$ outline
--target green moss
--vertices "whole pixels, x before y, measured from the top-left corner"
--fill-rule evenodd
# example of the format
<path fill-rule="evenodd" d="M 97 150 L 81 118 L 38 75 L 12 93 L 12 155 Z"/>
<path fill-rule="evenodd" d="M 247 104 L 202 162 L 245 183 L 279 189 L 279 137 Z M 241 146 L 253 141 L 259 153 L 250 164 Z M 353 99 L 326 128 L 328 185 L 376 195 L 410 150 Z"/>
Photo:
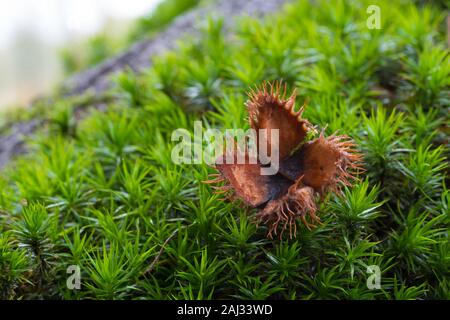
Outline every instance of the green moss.
<path fill-rule="evenodd" d="M 449 299 L 449 253 L 448 249 L 449 201 L 446 172 L 449 148 L 442 142 L 449 138 L 443 123 L 448 123 L 448 82 L 450 78 L 445 36 L 441 31 L 445 20 L 434 5 L 416 6 L 408 1 L 375 1 L 381 7 L 382 30 L 368 30 L 366 7 L 374 1 L 297 1 L 261 21 L 246 17 L 236 24 L 233 37 L 224 37 L 221 22 L 209 20 L 200 38 L 183 44 L 175 51 L 161 57 L 142 76 L 126 71 L 116 79 L 118 86 L 106 102 L 108 111 L 89 111 L 82 120 L 76 119 L 73 100 L 60 99 L 56 104 L 47 105 L 42 117 L 50 121 L 31 141 L 32 149 L 2 171 L 0 198 L 0 283 L 2 296 L 7 298 L 190 299 L 230 298 L 255 299 Z M 318 212 L 324 224 L 311 231 L 299 224 L 296 239 L 267 240 L 265 227 L 252 224 L 252 210 L 244 209 L 240 203 L 221 200 L 204 181 L 212 170 L 206 165 L 176 165 L 171 160 L 172 130 L 183 127 L 193 133 L 193 120 L 203 120 L 203 124 L 219 128 L 245 128 L 245 93 L 249 85 L 272 79 L 284 79 L 290 89 L 298 86 L 300 100 L 308 98 L 310 102 L 305 114 L 321 129 L 328 125 L 328 134 L 337 130 L 356 139 L 364 153 L 367 171 L 359 183 L 345 189 L 342 195 L 325 198 Z M 81 273 L 81 290 L 71 290 L 66 285 L 69 265 L 79 265 Z M 381 289 L 369 289 L 367 266 L 377 265 L 381 273 Z"/>

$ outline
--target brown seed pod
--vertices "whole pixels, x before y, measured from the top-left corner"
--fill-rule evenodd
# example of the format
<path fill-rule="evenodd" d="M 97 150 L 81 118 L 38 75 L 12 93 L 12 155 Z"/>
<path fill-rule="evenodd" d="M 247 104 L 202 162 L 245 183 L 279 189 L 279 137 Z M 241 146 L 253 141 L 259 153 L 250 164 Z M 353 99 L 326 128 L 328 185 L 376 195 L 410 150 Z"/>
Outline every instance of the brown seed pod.
<path fill-rule="evenodd" d="M 281 82 L 270 83 L 264 82 L 260 89 L 250 91 L 249 96 L 250 99 L 246 102 L 249 118 L 250 127 L 256 130 L 261 129 L 268 129 L 267 137 L 257 137 L 263 139 L 262 143 L 267 145 L 269 152 L 273 146 L 270 137 L 270 130 L 275 129 L 279 129 L 279 140 L 284 142 L 278 146 L 279 148 L 279 154 L 280 160 L 287 158 L 290 154 L 305 138 L 310 126 L 308 121 L 302 118 L 302 114 L 305 106 L 303 106 L 297 111 L 295 111 L 296 90 L 286 99 L 286 84 L 281 88 Z"/>
<path fill-rule="evenodd" d="M 344 135 L 338 136 L 334 134 L 325 138 L 323 131 L 317 139 L 307 142 L 297 151 L 287 159 L 280 164 L 280 173 L 293 181 L 302 175 L 303 183 L 313 188 L 316 193 L 322 194 L 329 191 L 337 192 L 342 185 L 351 185 L 352 180 L 356 178 L 357 174 L 363 171 L 362 164 L 362 156 L 355 148 L 356 146 L 350 138 Z"/>
<path fill-rule="evenodd" d="M 304 141 L 309 130 L 314 130 L 310 123 L 302 116 L 305 105 L 295 112 L 295 92 L 286 99 L 286 84 L 282 89 L 281 82 L 264 83 L 261 88 L 251 91 L 246 105 L 248 110 L 250 125 L 253 129 L 279 129 L 279 145 L 264 136 L 257 139 L 264 139 L 263 143 L 267 144 L 269 151 L 271 147 L 279 147 L 279 172 L 274 175 L 261 175 L 261 165 L 258 159 L 251 159 L 247 154 L 243 155 L 245 160 L 241 165 L 236 161 L 231 164 L 219 160 L 215 167 L 218 171 L 216 179 L 205 182 L 214 184 L 224 182 L 224 184 L 214 187 L 220 192 L 225 192 L 230 199 L 240 199 L 248 206 L 260 209 L 256 216 L 257 222 L 268 226 L 268 238 L 277 235 L 282 236 L 283 232 L 288 228 L 290 238 L 295 237 L 297 230 L 297 221 L 301 221 L 308 229 L 320 222 L 317 212 L 316 198 L 322 198 L 328 192 L 338 193 L 342 185 L 351 185 L 359 172 L 363 171 L 362 164 L 362 156 L 356 149 L 355 143 L 347 136 L 334 134 L 326 138 L 322 131 L 317 139 L 310 141 Z M 239 153 L 234 152 L 234 161 Z M 228 151 L 221 157 L 229 156 Z"/>
<path fill-rule="evenodd" d="M 291 183 L 288 179 L 278 175 L 260 175 L 261 166 L 256 159 L 250 159 L 249 155 L 245 152 L 245 161 L 242 165 L 238 161 L 238 157 L 242 155 L 240 149 L 235 149 L 231 156 L 234 157 L 230 164 L 226 163 L 226 153 L 222 157 L 222 161 L 215 166 L 219 173 L 214 180 L 209 180 L 204 182 L 214 184 L 224 182 L 221 186 L 213 187 L 219 192 L 226 193 L 229 198 L 235 198 L 243 200 L 247 204 L 253 207 L 257 207 L 262 205 L 273 199 L 275 199 L 287 191 Z"/>
<path fill-rule="evenodd" d="M 300 219 L 309 230 L 313 225 L 307 222 L 306 217 L 308 216 L 313 223 L 320 221 L 315 214 L 316 210 L 317 210 L 314 198 L 314 189 L 302 183 L 302 176 L 295 183 L 290 186 L 286 194 L 283 195 L 279 198 L 271 201 L 261 210 L 257 214 L 257 220 L 262 222 L 269 226 L 268 237 L 272 238 L 273 234 L 277 235 L 279 229 L 281 229 L 280 238 L 286 229 L 289 229 L 290 238 L 297 233 L 296 219 Z"/>

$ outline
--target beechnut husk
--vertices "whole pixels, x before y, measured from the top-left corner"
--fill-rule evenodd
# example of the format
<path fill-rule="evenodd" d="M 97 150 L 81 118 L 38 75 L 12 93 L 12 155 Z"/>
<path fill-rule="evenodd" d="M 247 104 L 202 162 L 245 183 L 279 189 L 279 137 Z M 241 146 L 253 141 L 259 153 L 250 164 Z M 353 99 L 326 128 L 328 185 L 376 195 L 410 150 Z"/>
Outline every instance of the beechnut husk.
<path fill-rule="evenodd" d="M 230 164 L 218 160 L 215 167 L 219 173 L 213 175 L 214 179 L 205 182 L 217 184 L 216 188 L 220 192 L 225 193 L 228 199 L 241 199 L 247 206 L 260 209 L 256 215 L 256 221 L 267 225 L 269 239 L 276 235 L 280 236 L 288 229 L 290 238 L 296 235 L 298 219 L 309 229 L 321 222 L 317 214 L 317 202 L 330 192 L 338 193 L 343 185 L 349 186 L 362 169 L 362 156 L 355 148 L 355 143 L 347 136 L 334 134 L 325 138 L 324 131 L 320 133 L 319 137 L 311 141 L 305 141 L 310 130 L 316 130 L 307 119 L 302 118 L 305 105 L 295 111 L 296 91 L 286 98 L 286 85 L 282 86 L 280 81 L 273 83 L 264 83 L 260 88 L 250 91 L 249 98 L 246 104 L 250 126 L 254 130 L 263 129 L 278 129 L 279 139 L 279 169 L 276 175 L 261 175 L 261 161 L 247 162 L 241 164 L 236 161 Z M 266 143 L 270 151 L 271 140 L 267 139 Z M 226 156 L 225 151 L 222 158 Z"/>

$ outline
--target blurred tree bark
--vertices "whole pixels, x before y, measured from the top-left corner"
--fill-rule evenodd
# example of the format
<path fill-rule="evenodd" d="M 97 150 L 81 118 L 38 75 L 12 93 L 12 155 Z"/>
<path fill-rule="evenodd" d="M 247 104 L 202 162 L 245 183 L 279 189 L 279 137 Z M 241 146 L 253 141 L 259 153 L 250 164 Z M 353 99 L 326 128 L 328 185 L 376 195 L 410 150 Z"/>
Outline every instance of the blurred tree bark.
<path fill-rule="evenodd" d="M 236 16 L 245 15 L 256 17 L 262 17 L 266 14 L 279 10 L 281 6 L 290 0 L 217 0 L 207 5 L 198 7 L 177 18 L 163 31 L 152 38 L 137 42 L 124 52 L 110 58 L 94 67 L 74 75 L 62 83 L 61 87 L 63 96 L 75 96 L 90 92 L 95 96 L 100 96 L 112 85 L 111 76 L 129 67 L 136 72 L 140 72 L 151 66 L 151 57 L 175 48 L 177 41 L 187 34 L 194 36 L 200 33 L 198 22 L 209 16 L 215 16 L 224 17 L 224 29 L 230 29 Z M 26 152 L 25 138 L 33 133 L 35 129 L 45 123 L 45 119 L 33 119 L 32 121 L 10 124 L 6 134 L 0 136 L 0 169 L 15 155 Z"/>

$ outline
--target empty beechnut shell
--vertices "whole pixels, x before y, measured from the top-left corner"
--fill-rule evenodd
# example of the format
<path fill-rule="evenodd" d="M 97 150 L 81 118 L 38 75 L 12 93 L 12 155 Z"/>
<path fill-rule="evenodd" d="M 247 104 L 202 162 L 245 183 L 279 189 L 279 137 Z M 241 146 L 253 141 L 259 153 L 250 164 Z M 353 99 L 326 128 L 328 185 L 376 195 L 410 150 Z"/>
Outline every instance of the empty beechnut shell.
<path fill-rule="evenodd" d="M 265 224 L 268 228 L 267 237 L 272 238 L 275 234 L 281 237 L 288 228 L 290 238 L 295 237 L 297 230 L 297 221 L 301 221 L 309 230 L 320 222 L 317 212 L 317 201 L 324 198 L 327 193 L 339 193 L 342 186 L 350 186 L 362 170 L 362 156 L 355 147 L 355 143 L 348 136 L 335 134 L 326 137 L 322 130 L 319 137 L 311 141 L 306 141 L 309 130 L 315 130 L 308 120 L 302 117 L 305 105 L 295 111 L 296 91 L 286 98 L 286 85 L 282 86 L 281 82 L 267 83 L 249 93 L 249 99 L 246 103 L 250 127 L 258 132 L 258 129 L 278 129 L 279 153 L 279 171 L 274 175 L 261 175 L 261 160 L 229 163 L 218 160 L 214 168 L 218 171 L 213 179 L 204 182 L 214 184 L 217 191 L 225 194 L 229 200 L 239 199 L 249 207 L 258 209 L 256 216 L 256 223 Z M 270 151 L 272 141 L 266 140 L 267 147 Z M 250 155 L 245 154 L 246 160 Z M 225 157 L 226 150 L 221 160 Z"/>

